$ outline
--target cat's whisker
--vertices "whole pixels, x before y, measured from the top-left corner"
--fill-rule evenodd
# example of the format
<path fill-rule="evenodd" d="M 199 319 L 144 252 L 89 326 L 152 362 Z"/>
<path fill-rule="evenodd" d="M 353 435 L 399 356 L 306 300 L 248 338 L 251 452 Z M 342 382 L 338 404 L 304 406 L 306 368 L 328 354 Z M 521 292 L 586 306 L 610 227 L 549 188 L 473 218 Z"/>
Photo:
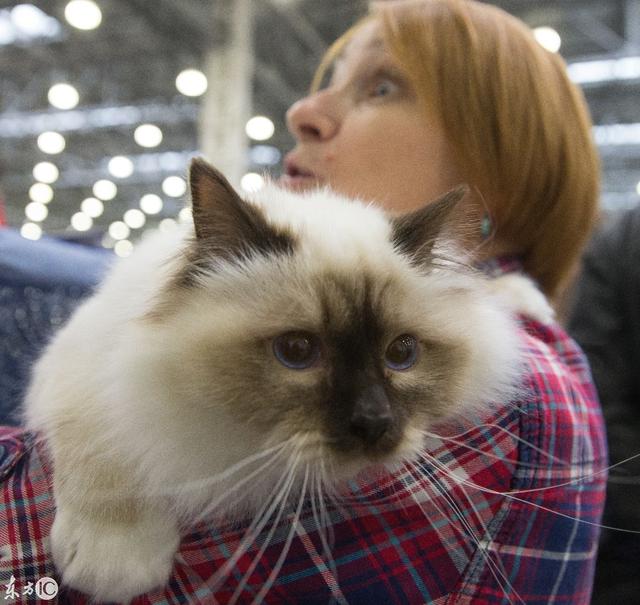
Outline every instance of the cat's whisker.
<path fill-rule="evenodd" d="M 444 442 L 455 444 L 477 453 L 485 457 L 505 462 L 510 462 L 526 468 L 539 469 L 548 469 L 549 465 L 541 465 L 528 463 L 524 461 L 518 461 L 514 460 L 488 452 L 488 451 L 477 448 L 455 438 L 434 433 L 427 431 L 420 431 L 423 436 L 440 440 Z"/>
<path fill-rule="evenodd" d="M 287 466 L 272 490 L 248 527 L 245 531 L 243 538 L 231 557 L 213 574 L 207 583 L 212 593 L 216 590 L 237 562 L 259 535 L 277 508 L 285 502 L 295 481 L 295 474 L 301 455 L 297 449 L 295 457 Z"/>
<path fill-rule="evenodd" d="M 566 514 L 514 495 L 514 492 L 503 492 L 482 486 L 477 484 L 457 475 L 445 466 L 438 462 L 435 458 L 431 457 L 432 461 L 437 469 L 458 483 L 461 483 L 473 488 L 492 494 L 510 499 L 533 507 L 543 511 L 587 525 L 603 529 L 633 534 L 640 534 L 640 530 L 633 530 L 615 527 L 593 522 Z M 540 491 L 538 490 L 521 490 L 523 492 Z M 550 486 L 554 489 L 559 486 Z"/>
<path fill-rule="evenodd" d="M 519 443 L 533 450 L 544 457 L 544 458 L 557 463 L 558 465 L 565 466 L 576 466 L 575 464 L 565 460 L 563 460 L 538 447 L 519 436 L 505 427 L 495 423 L 483 423 L 476 425 L 479 427 L 483 427 L 494 428 L 503 432 Z"/>
<path fill-rule="evenodd" d="M 253 558 L 252 562 L 244 573 L 242 578 L 235 590 L 228 605 L 234 605 L 242 593 L 248 581 L 271 542 L 272 538 L 279 526 L 281 517 L 287 505 L 289 496 L 295 481 L 295 477 L 283 490 L 281 494 L 276 497 L 276 501 L 280 502 L 275 518 L 270 523 L 270 528 L 260 548 Z M 294 471 L 298 463 L 294 463 L 293 469 Z M 271 519 L 271 515 L 266 517 L 267 520 Z M 260 532 L 256 533 L 257 538 Z"/>
<path fill-rule="evenodd" d="M 414 470 L 418 476 L 428 480 L 430 484 L 443 498 L 450 506 L 466 532 L 459 528 L 454 521 L 447 515 L 434 498 L 430 499 L 430 504 L 434 506 L 444 518 L 449 520 L 452 528 L 456 530 L 463 538 L 473 540 L 493 576 L 511 603 L 510 592 L 516 595 L 518 601 L 526 605 L 524 601 L 510 583 L 506 571 L 503 566 L 498 553 L 494 553 L 498 562 L 493 560 L 487 547 L 491 541 L 491 537 L 484 523 L 480 520 L 487 539 L 481 541 L 471 525 L 465 518 L 460 508 L 448 490 L 442 487 L 438 478 L 427 469 L 422 469 L 415 463 L 409 463 L 407 467 Z M 430 520 L 428 515 L 412 491 L 412 497 L 428 520 Z M 431 523 L 445 544 L 446 542 L 436 524 Z M 480 518 L 473 504 L 469 502 L 478 518 Z M 502 580 L 508 586 L 509 592 L 505 590 Z"/>
<path fill-rule="evenodd" d="M 219 473 L 205 478 L 192 480 L 167 488 L 158 493 L 166 495 L 192 490 L 198 490 L 228 479 L 252 463 L 260 460 L 272 454 L 279 454 L 288 446 L 292 444 L 293 437 L 290 439 L 248 456 Z M 278 457 L 274 456 L 268 460 L 269 464 Z M 264 471 L 265 464 L 259 468 Z"/>
<path fill-rule="evenodd" d="M 276 465 L 276 461 L 285 453 L 286 448 L 276 452 L 265 462 L 257 468 L 232 485 L 219 496 L 211 501 L 207 505 L 196 518 L 197 522 L 202 521 L 212 515 L 218 506 L 232 495 L 237 492 L 245 485 L 257 477 L 261 476 L 268 468 Z"/>
<path fill-rule="evenodd" d="M 475 505 L 472 499 L 461 484 L 460 488 L 469 506 L 482 529 L 485 537 L 482 541 L 477 542 L 478 547 L 483 557 L 489 566 L 496 580 L 503 590 L 504 594 L 509 594 L 500 583 L 500 577 L 505 582 L 510 591 L 514 593 L 520 602 L 526 605 L 524 601 L 511 585 L 508 579 L 508 575 L 504 567 L 500 558 L 499 553 L 495 553 L 496 561 L 493 561 L 489 553 L 489 548 L 493 541 L 491 534 L 482 517 Z M 456 510 L 459 516 L 463 514 L 461 509 L 455 500 L 452 492 L 444 491 L 444 496 Z M 435 483 L 438 484 L 438 478 L 434 477 Z M 477 535 L 474 531 L 474 535 L 477 540 Z M 470 522 L 468 527 L 472 528 Z"/>
<path fill-rule="evenodd" d="M 504 427 L 491 423 L 482 423 L 465 431 L 452 435 L 443 435 L 424 430 L 420 432 L 426 437 L 449 441 L 456 444 L 472 449 L 474 448 L 459 439 L 471 432 L 477 432 L 478 427 L 496 428 L 508 434 L 511 438 L 543 455 L 547 459 L 551 460 L 558 463 L 558 465 L 568 467 L 576 465 L 564 460 L 555 457 L 518 436 Z M 519 464 L 533 468 L 549 468 L 548 465 L 536 465 L 524 463 Z M 488 456 L 490 455 L 482 450 L 473 450 Z"/>
<path fill-rule="evenodd" d="M 320 471 L 319 475 L 320 487 L 324 486 L 325 493 L 328 499 L 335 505 L 335 504 L 332 498 L 333 490 L 334 492 L 332 483 L 328 480 L 328 476 L 326 468 L 325 459 L 321 457 L 320 462 Z M 331 548 L 335 543 L 335 538 L 334 527 L 329 518 L 326 504 L 323 500 L 326 523 L 329 533 L 328 538 Z M 337 506 L 337 510 L 342 514 L 344 512 Z M 349 516 L 342 515 L 345 519 Z"/>
<path fill-rule="evenodd" d="M 264 597 L 272 586 L 284 563 L 286 557 L 290 549 L 291 544 L 296 533 L 305 530 L 299 526 L 300 515 L 305 499 L 309 474 L 309 466 L 307 465 L 305 469 L 305 474 L 296 511 L 292 520 L 290 529 L 278 559 L 274 565 L 267 579 L 252 602 L 252 605 L 260 605 L 263 601 Z"/>
<path fill-rule="evenodd" d="M 336 587 L 338 586 L 338 576 L 337 567 L 333 558 L 330 546 L 327 539 L 327 527 L 329 527 L 329 521 L 327 516 L 326 505 L 322 491 L 321 476 L 316 472 L 311 483 L 313 489 L 310 490 L 310 498 L 312 513 L 315 523 L 318 535 L 321 541 L 323 556 L 326 563 L 332 574 Z M 318 501 L 318 505 L 316 508 L 316 495 Z M 332 593 L 335 588 L 332 586 Z"/>
<path fill-rule="evenodd" d="M 580 483 L 606 473 L 613 469 L 636 459 L 640 457 L 640 452 L 608 467 L 590 473 L 586 473 L 565 482 L 559 483 L 555 483 L 551 485 L 537 488 L 532 488 L 517 490 L 513 490 L 502 492 L 496 492 L 503 495 L 532 493 L 548 491 Z M 455 441 L 453 442 L 482 454 L 486 454 L 490 457 L 500 460 L 506 460 L 496 455 L 492 455 L 467 445 L 462 442 Z M 429 436 L 437 437 L 444 440 L 448 440 L 448 438 L 425 432 Z M 540 468 L 544 469 L 549 467 L 542 465 L 535 465 L 534 468 Z M 425 456 L 430 456 L 426 450 L 421 453 Z M 517 463 L 526 467 L 522 462 Z"/>

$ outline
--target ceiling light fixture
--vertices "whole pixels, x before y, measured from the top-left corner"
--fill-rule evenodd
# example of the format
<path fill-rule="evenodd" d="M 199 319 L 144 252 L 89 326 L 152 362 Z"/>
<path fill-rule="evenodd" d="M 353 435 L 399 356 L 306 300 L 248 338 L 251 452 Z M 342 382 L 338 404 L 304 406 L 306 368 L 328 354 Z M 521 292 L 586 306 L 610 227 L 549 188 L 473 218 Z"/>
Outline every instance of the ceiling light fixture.
<path fill-rule="evenodd" d="M 77 212 L 72 216 L 70 221 L 71 225 L 75 230 L 83 232 L 89 230 L 93 225 L 93 221 L 91 217 L 82 212 Z"/>
<path fill-rule="evenodd" d="M 544 26 L 535 28 L 533 31 L 534 36 L 540 45 L 547 50 L 554 53 L 558 52 L 561 46 L 561 38 L 558 32 L 554 28 Z"/>
<path fill-rule="evenodd" d="M 241 188 L 246 192 L 250 193 L 255 192 L 261 189 L 264 185 L 264 178 L 259 174 L 250 172 L 244 175 L 241 179 Z"/>
<path fill-rule="evenodd" d="M 171 197 L 180 197 L 184 195 L 186 191 L 187 187 L 186 182 L 181 177 L 177 176 L 170 176 L 163 180 L 162 189 L 165 194 Z"/>
<path fill-rule="evenodd" d="M 134 164 L 128 157 L 122 156 L 114 156 L 108 163 L 108 169 L 111 175 L 117 178 L 121 178 L 122 179 L 127 178 L 133 174 L 134 168 Z"/>
<path fill-rule="evenodd" d="M 48 215 L 48 210 L 47 206 L 42 203 L 38 202 L 30 202 L 25 208 L 25 216 L 32 221 L 36 222 L 40 222 L 46 219 Z"/>
<path fill-rule="evenodd" d="M 59 176 L 59 171 L 55 164 L 48 162 L 40 162 L 35 165 L 32 172 L 35 179 L 41 183 L 51 184 L 58 180 Z"/>
<path fill-rule="evenodd" d="M 130 209 L 125 212 L 123 216 L 123 220 L 127 226 L 133 229 L 137 229 L 141 227 L 145 224 L 146 220 L 146 216 L 141 210 L 137 209 Z"/>
<path fill-rule="evenodd" d="M 157 126 L 152 124 L 144 124 L 137 127 L 134 132 L 134 139 L 140 146 L 149 148 L 156 147 L 162 142 L 163 136 L 161 129 Z"/>
<path fill-rule="evenodd" d="M 79 102 L 79 94 L 76 88 L 69 84 L 65 83 L 58 83 L 51 87 L 48 92 L 48 99 L 50 104 L 57 109 L 66 110 L 75 108 Z"/>
<path fill-rule="evenodd" d="M 142 211 L 149 215 L 153 215 L 157 214 L 162 211 L 163 206 L 163 202 L 161 198 L 157 195 L 153 194 L 145 194 L 140 200 L 139 204 Z"/>
<path fill-rule="evenodd" d="M 66 148 L 66 142 L 63 136 L 59 132 L 47 131 L 49 132 L 44 132 L 37 137 L 37 145 L 42 152 L 53 155 L 61 153 Z"/>
<path fill-rule="evenodd" d="M 78 29 L 83 30 L 92 30 L 98 27 L 102 21 L 102 13 L 98 5 L 91 0 L 71 0 L 65 7 L 64 15 L 69 24 Z"/>
<path fill-rule="evenodd" d="M 204 73 L 196 69 L 186 69 L 177 76 L 175 83 L 179 92 L 186 96 L 193 97 L 201 96 L 208 89 L 208 81 Z"/>
<path fill-rule="evenodd" d="M 111 181 L 104 179 L 98 181 L 94 184 L 92 189 L 94 196 L 104 201 L 109 201 L 116 197 L 117 193 L 117 186 Z"/>
<path fill-rule="evenodd" d="M 54 195 L 53 189 L 47 184 L 43 183 L 35 183 L 30 187 L 29 192 L 29 198 L 34 202 L 45 204 L 49 203 L 53 199 Z"/>
<path fill-rule="evenodd" d="M 22 225 L 20 232 L 21 236 L 27 239 L 34 240 L 38 240 L 42 235 L 42 228 L 38 225 L 34 223 L 27 222 Z"/>
<path fill-rule="evenodd" d="M 96 218 L 102 215 L 104 211 L 104 205 L 102 201 L 94 197 L 90 197 L 83 200 L 81 204 L 81 211 L 91 218 Z"/>
<path fill-rule="evenodd" d="M 268 118 L 264 116 L 255 116 L 248 120 L 245 129 L 247 136 L 254 140 L 263 141 L 272 137 L 275 131 L 275 127 L 272 121 Z"/>

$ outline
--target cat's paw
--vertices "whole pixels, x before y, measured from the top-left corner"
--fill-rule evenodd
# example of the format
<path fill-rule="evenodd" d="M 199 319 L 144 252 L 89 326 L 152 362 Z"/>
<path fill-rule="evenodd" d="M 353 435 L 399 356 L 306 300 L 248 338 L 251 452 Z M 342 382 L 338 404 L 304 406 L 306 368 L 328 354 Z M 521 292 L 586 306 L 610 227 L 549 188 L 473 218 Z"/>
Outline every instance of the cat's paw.
<path fill-rule="evenodd" d="M 126 603 L 136 596 L 162 586 L 168 581 L 179 542 L 179 535 L 175 525 L 164 516 L 147 514 L 141 521 L 134 524 L 120 524 L 89 521 L 63 508 L 57 512 L 51 532 L 51 546 L 54 563 L 62 575 L 62 583 L 87 594 L 99 601 L 113 601 Z"/>
<path fill-rule="evenodd" d="M 555 319 L 555 312 L 545 296 L 538 288 L 533 281 L 524 275 L 516 274 L 507 274 L 491 280 L 490 285 L 491 290 L 506 302 L 507 306 L 517 313 L 524 315 L 544 324 L 551 324 Z"/>

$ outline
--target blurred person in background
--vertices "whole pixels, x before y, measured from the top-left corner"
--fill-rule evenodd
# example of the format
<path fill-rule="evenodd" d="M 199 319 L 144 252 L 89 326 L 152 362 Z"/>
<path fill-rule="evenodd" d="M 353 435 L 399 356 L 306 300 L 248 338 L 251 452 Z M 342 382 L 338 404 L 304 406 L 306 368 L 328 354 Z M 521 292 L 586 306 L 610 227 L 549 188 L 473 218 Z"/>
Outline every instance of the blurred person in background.
<path fill-rule="evenodd" d="M 485 237 L 478 247 L 480 266 L 493 277 L 515 271 L 530 275 L 550 299 L 560 298 L 597 216 L 599 164 L 591 137 L 591 124 L 582 94 L 569 80 L 562 59 L 540 47 L 524 24 L 491 5 L 465 0 L 400 0 L 373 4 L 372 13 L 335 43 L 321 64 L 310 95 L 289 109 L 288 122 L 297 144 L 285 161 L 284 184 L 299 191 L 325 184 L 344 194 L 372 200 L 392 213 L 415 209 L 462 181 L 470 184 L 474 197 L 464 220 L 475 222 Z M 496 492 L 524 490 L 519 501 L 504 496 L 474 540 L 458 528 L 395 537 L 410 552 L 422 553 L 399 570 L 386 570 L 403 589 L 385 588 L 389 602 L 436 601 L 454 592 L 474 603 L 502 602 L 507 592 L 515 602 L 546 603 L 555 600 L 567 603 L 589 603 L 604 494 L 605 475 L 590 476 L 607 464 L 602 418 L 588 368 L 581 351 L 556 322 L 538 321 L 529 316 L 521 318 L 526 351 L 526 394 L 517 405 L 506 405 L 485 424 L 515 427 L 516 465 L 504 475 L 489 470 L 493 459 L 504 457 L 503 445 L 482 439 L 486 454 L 451 448 L 452 466 L 471 476 L 486 470 L 484 486 Z M 395 551 L 388 532 L 371 533 L 359 556 L 372 557 L 372 546 Z M 474 518 L 473 505 L 463 499 L 455 503 L 468 521 Z M 570 482 L 578 475 L 585 475 L 588 487 Z M 372 564 L 367 581 L 381 583 Z M 498 556 L 483 551 L 480 539 Z"/>
<path fill-rule="evenodd" d="M 611 214 L 590 243 L 583 259 L 582 271 L 577 283 L 568 330 L 580 344 L 588 357 L 602 405 L 607 427 L 611 464 L 618 463 L 640 452 L 640 205 L 632 209 Z M 593 603 L 597 605 L 640 602 L 640 538 L 633 534 L 604 530 L 597 564 Z M 640 531 L 640 460 L 635 460 L 619 468 L 610 479 L 607 489 L 607 498 L 603 524 L 613 527 Z"/>

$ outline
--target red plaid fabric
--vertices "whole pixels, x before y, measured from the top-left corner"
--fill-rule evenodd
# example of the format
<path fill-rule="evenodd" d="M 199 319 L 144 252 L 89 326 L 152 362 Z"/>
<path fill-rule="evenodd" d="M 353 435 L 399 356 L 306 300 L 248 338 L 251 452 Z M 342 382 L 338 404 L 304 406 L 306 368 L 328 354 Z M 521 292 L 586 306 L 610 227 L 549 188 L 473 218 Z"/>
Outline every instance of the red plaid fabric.
<path fill-rule="evenodd" d="M 434 429 L 422 459 L 413 467 L 373 483 L 353 483 L 349 500 L 338 505 L 326 502 L 326 531 L 319 532 L 313 503 L 305 503 L 295 524 L 289 514 L 276 528 L 268 526 L 218 583 L 216 574 L 229 560 L 244 537 L 244 528 L 201 524 L 183 539 L 168 586 L 134 599 L 134 605 L 163 605 L 185 603 L 226 604 L 236 599 L 236 603 L 305 604 L 347 603 L 351 605 L 464 604 L 588 604 L 606 483 L 606 445 L 597 398 L 581 351 L 557 325 L 545 326 L 522 317 L 521 334 L 527 354 L 526 394 L 520 402 L 498 406 L 482 418 L 460 419 Z M 13 596 L 3 602 L 35 602 L 25 591 L 44 576 L 60 580 L 49 555 L 49 533 L 56 509 L 51 490 L 51 469 L 41 445 L 30 434 L 7 428 L 0 433 L 0 474 L 2 493 L 0 520 L 0 602 L 11 587 Z M 63 587 L 57 597 L 59 603 L 82 604 L 90 602 L 84 596 Z M 489 268 L 493 274 L 518 267 L 497 264 Z M 331 545 L 331 558 L 325 557 L 324 537 Z"/>

